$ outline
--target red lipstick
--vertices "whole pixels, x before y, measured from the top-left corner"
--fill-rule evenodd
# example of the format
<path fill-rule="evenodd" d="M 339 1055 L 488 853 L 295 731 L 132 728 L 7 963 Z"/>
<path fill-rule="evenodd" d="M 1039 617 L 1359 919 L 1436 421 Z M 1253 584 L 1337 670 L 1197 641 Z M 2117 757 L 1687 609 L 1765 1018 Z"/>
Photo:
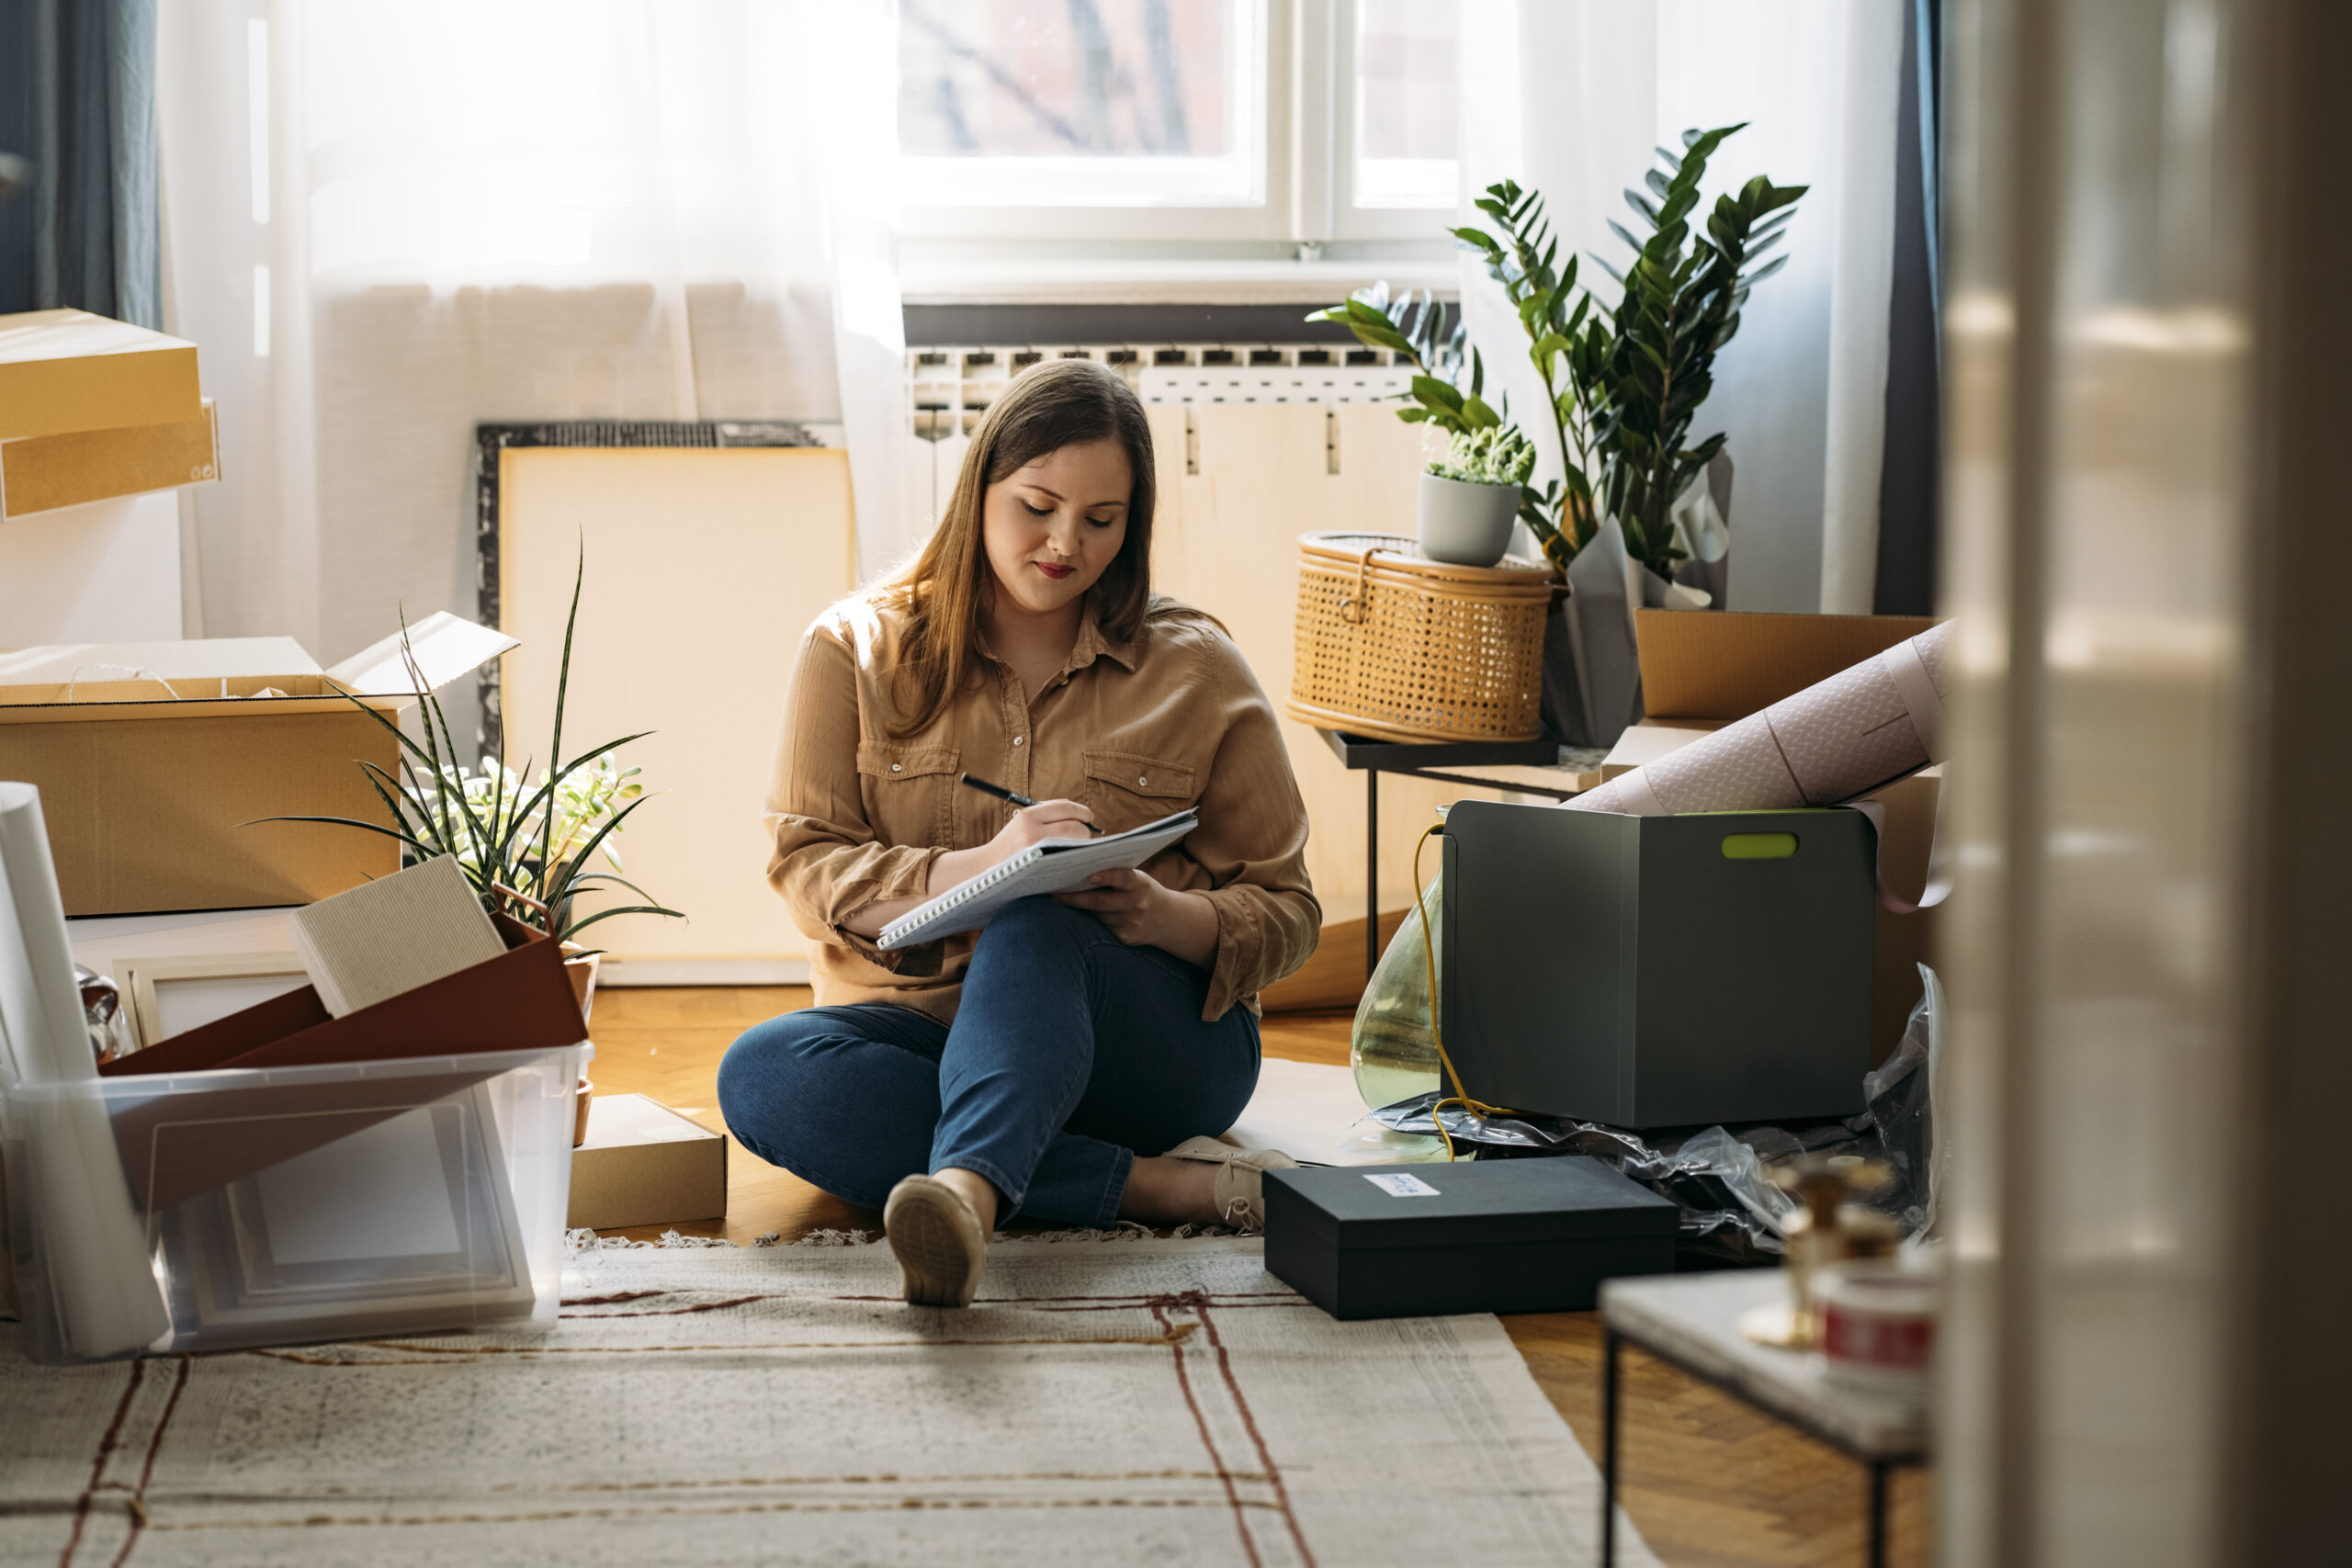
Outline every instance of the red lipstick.
<path fill-rule="evenodd" d="M 1051 579 L 1057 581 L 1064 579 L 1070 575 L 1075 570 L 1074 566 L 1054 564 L 1046 562 L 1035 562 L 1037 568 Z"/>

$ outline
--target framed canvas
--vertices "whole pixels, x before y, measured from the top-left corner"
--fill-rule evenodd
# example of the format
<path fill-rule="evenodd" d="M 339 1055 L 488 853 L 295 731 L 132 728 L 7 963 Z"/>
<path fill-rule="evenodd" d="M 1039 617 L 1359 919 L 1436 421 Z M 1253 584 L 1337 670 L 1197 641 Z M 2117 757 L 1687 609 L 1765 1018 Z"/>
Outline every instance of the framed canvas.
<path fill-rule="evenodd" d="M 214 1343 L 458 1327 L 530 1314 L 537 1297 L 487 1085 L 381 1118 L 371 1115 L 349 1135 L 186 1201 L 162 1215 L 160 1230 L 183 1321 L 194 1320 L 196 1339 Z"/>
<path fill-rule="evenodd" d="M 808 944 L 759 872 L 774 847 L 761 817 L 785 690 L 804 628 L 855 586 L 854 533 L 847 455 L 789 423 L 581 421 L 477 426 L 477 619 L 523 641 L 480 674 L 483 740 L 514 767 L 544 765 L 575 574 L 585 548 L 585 581 L 566 698 L 564 732 L 583 741 L 651 730 L 618 753 L 662 799 L 633 815 L 615 840 L 630 881 L 691 920 L 633 917 L 595 927 L 596 944 L 608 953 L 599 986 L 807 984 Z"/>
<path fill-rule="evenodd" d="M 310 984 L 300 957 L 290 951 L 186 955 L 153 958 L 127 957 L 115 961 L 116 976 L 126 999 L 138 1043 L 142 1049 Z"/>

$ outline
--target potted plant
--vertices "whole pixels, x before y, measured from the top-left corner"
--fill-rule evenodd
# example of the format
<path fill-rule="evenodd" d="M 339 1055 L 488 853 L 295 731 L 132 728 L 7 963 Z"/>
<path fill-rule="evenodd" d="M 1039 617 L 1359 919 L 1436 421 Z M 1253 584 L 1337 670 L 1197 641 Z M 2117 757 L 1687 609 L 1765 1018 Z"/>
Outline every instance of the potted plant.
<path fill-rule="evenodd" d="M 1602 455 L 1600 504 L 1618 524 L 1631 558 L 1661 580 L 1670 580 L 1686 555 L 1671 513 L 1675 504 L 1726 443 L 1722 432 L 1685 446 L 1695 415 L 1712 390 L 1712 367 L 1717 353 L 1735 335 L 1752 287 L 1786 265 L 1786 254 L 1753 265 L 1783 239 L 1805 186 L 1776 186 L 1760 175 L 1716 201 L 1699 235 L 1690 228 L 1708 157 L 1740 124 L 1703 132 L 1685 131 L 1683 156 L 1657 150 L 1666 171 L 1651 170 L 1645 178 L 1656 201 L 1629 189 L 1625 200 L 1650 234 L 1645 241 L 1613 220 L 1610 229 L 1636 253 L 1623 272 L 1600 263 L 1622 285 L 1608 355 L 1595 366 L 1604 412 L 1593 434 Z"/>
<path fill-rule="evenodd" d="M 1804 186 L 1776 186 L 1761 175 L 1718 200 L 1697 230 L 1692 223 L 1708 160 L 1739 125 L 1684 132 L 1682 154 L 1658 149 L 1661 165 L 1625 197 L 1648 237 L 1612 221 L 1609 227 L 1636 253 L 1623 271 L 1599 261 L 1621 287 L 1617 305 L 1606 309 L 1579 283 L 1577 257 L 1562 262 L 1539 195 L 1504 180 L 1475 202 L 1494 228 L 1456 227 L 1454 237 L 1479 254 L 1518 317 L 1548 404 L 1561 473 L 1540 491 L 1522 483 L 1521 513 L 1566 592 L 1564 615 L 1546 628 L 1545 721 L 1573 745 L 1608 746 L 1639 711 L 1631 610 L 1640 604 L 1695 607 L 1709 596 L 1674 583 L 1689 556 L 1677 506 L 1693 493 L 1720 555 L 1723 506 L 1701 481 L 1726 446 L 1722 434 L 1686 446 L 1692 420 L 1711 390 L 1713 356 L 1735 333 L 1751 288 L 1785 264 L 1785 255 L 1755 265 L 1782 239 Z M 1426 298 L 1392 302 L 1382 286 L 1309 319 L 1345 321 L 1361 342 L 1404 355 L 1415 371 L 1400 418 L 1461 432 L 1505 423 L 1482 399 L 1483 366 L 1457 320 L 1449 334 L 1443 307 Z"/>
<path fill-rule="evenodd" d="M 636 767 L 621 768 L 615 753 L 650 732 L 639 732 L 588 748 L 565 761 L 561 749 L 570 663 L 584 572 L 583 550 L 563 641 L 548 756 L 557 761 L 526 785 L 530 762 L 519 773 L 506 768 L 503 753 L 484 756 L 477 771 L 463 767 L 444 712 L 412 658 L 407 659 L 422 714 L 422 739 L 412 739 L 395 720 L 351 699 L 395 737 L 401 752 L 398 775 L 365 760 L 358 763 L 389 814 L 389 824 L 338 817 L 288 817 L 270 820 L 323 822 L 381 834 L 398 840 L 410 864 L 445 854 L 456 857 L 485 908 L 545 931 L 561 944 L 584 1022 L 590 1013 L 600 953 L 576 940 L 588 928 L 615 916 L 640 914 L 684 919 L 624 877 L 615 840 L 626 819 L 647 800 Z M 616 886 L 647 901 L 582 912 L 582 900 Z M 583 1128 L 587 1089 L 581 1092 Z"/>
<path fill-rule="evenodd" d="M 1521 504 L 1521 491 L 1535 461 L 1532 445 L 1514 426 L 1499 425 L 1454 433 L 1445 453 L 1429 462 L 1419 482 L 1418 522 L 1422 552 L 1432 559 L 1460 565 L 1492 568 L 1506 555 Z"/>

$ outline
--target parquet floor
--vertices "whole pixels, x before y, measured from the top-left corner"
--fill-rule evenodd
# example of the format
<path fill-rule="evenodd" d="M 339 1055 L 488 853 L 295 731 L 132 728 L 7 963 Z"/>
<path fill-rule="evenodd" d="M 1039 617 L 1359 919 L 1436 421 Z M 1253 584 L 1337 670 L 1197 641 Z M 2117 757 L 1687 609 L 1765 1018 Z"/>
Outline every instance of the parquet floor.
<path fill-rule="evenodd" d="M 1792 1568 L 1863 1562 L 1866 1482 L 1860 1467 L 1713 1389 L 1646 1357 L 1628 1356 L 1625 1391 L 1623 1502 L 1645 1538 L 1671 1568 Z M 715 1068 L 728 1043 L 746 1026 L 810 1001 L 805 987 L 600 990 L 594 1008 L 594 1079 L 599 1092 L 641 1092 L 722 1131 L 715 1093 Z M 879 1229 L 879 1213 L 842 1203 L 734 1146 L 729 1150 L 729 1213 L 725 1223 L 675 1228 L 743 1242 L 772 1231 L 789 1237 L 824 1227 Z M 1511 1316 L 1503 1320 L 1539 1383 L 1590 1453 L 1599 1456 L 1600 1330 L 1593 1313 Z M 1345 1064 L 1350 1018 L 1343 1013 L 1270 1016 L 1262 1032 L 1268 1055 L 1305 1061 Z M 1929 1483 L 1923 1472 L 1904 1472 L 1894 1482 L 1892 1563 L 1927 1563 Z M 615 1233 L 650 1240 L 666 1226 Z"/>

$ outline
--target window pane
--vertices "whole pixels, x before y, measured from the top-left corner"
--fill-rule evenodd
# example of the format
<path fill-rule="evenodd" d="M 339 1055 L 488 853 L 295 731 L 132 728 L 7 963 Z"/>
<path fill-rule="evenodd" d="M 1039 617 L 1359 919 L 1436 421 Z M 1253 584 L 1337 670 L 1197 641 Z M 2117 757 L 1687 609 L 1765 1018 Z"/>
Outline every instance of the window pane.
<path fill-rule="evenodd" d="M 1452 206 L 1456 197 L 1458 0 L 1357 0 L 1355 198 L 1357 205 L 1374 207 Z"/>
<path fill-rule="evenodd" d="M 915 157 L 1223 157 L 1233 152 L 1237 53 L 1233 0 L 901 0 L 899 149 Z"/>

